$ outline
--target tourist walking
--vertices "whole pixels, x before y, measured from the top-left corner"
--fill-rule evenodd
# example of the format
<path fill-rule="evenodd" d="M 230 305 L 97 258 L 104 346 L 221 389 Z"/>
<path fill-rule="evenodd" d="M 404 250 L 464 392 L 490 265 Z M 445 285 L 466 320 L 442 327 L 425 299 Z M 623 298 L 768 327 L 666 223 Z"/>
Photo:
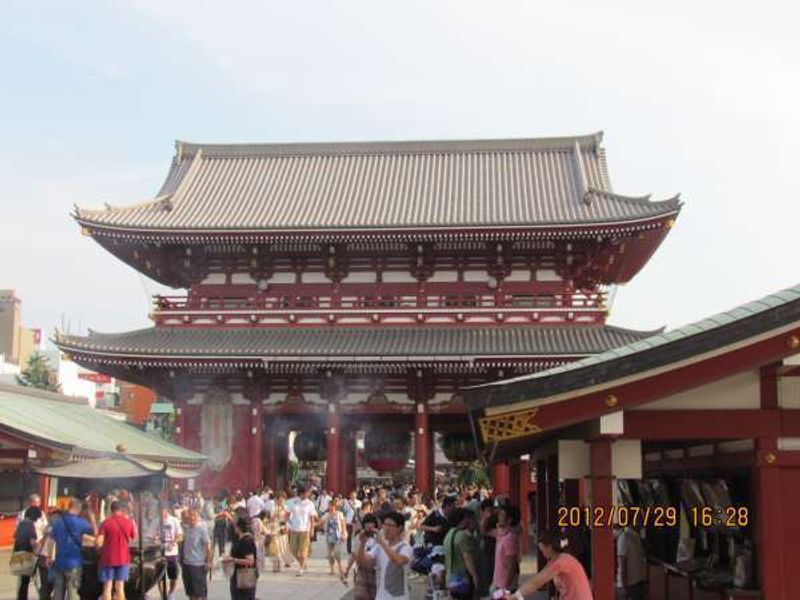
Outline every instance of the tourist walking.
<path fill-rule="evenodd" d="M 341 557 L 348 537 L 346 523 L 344 515 L 339 509 L 340 496 L 337 495 L 329 501 L 328 510 L 321 519 L 321 526 L 324 533 L 328 560 L 330 569 L 330 574 L 334 576 L 334 564 L 336 564 L 340 579 L 344 582 L 346 581 L 341 561 Z"/>
<path fill-rule="evenodd" d="M 354 490 L 350 493 L 349 498 L 344 499 L 342 506 L 345 519 L 347 534 L 347 550 L 348 554 L 352 554 L 352 548 L 354 529 L 354 523 L 356 523 L 360 517 L 360 512 L 362 505 L 361 501 L 358 499 L 356 491 Z"/>
<path fill-rule="evenodd" d="M 169 513 L 168 509 L 165 507 L 161 509 L 161 523 L 159 540 L 163 549 L 165 558 L 167 562 L 166 567 L 167 578 L 169 582 L 168 595 L 168 600 L 174 600 L 174 596 L 177 585 L 179 570 L 179 546 L 183 539 L 183 532 L 181 523 L 176 516 Z M 182 511 L 182 516 L 187 523 L 189 511 L 195 511 L 198 509 L 190 508 Z"/>
<path fill-rule="evenodd" d="M 288 526 L 288 513 L 286 505 L 286 493 L 280 492 L 277 496 L 273 510 L 270 515 L 271 528 L 275 536 L 275 540 L 273 562 L 273 570 L 280 573 L 281 565 L 289 568 L 294 560 L 289 547 Z"/>
<path fill-rule="evenodd" d="M 81 585 L 83 560 L 82 555 L 82 539 L 84 535 L 94 535 L 95 529 L 91 523 L 80 516 L 82 508 L 82 502 L 77 498 L 70 498 L 67 510 L 60 519 L 55 520 L 49 531 L 48 536 L 55 542 L 55 560 L 47 566 L 51 569 L 53 580 L 53 595 L 56 600 L 78 600 Z"/>
<path fill-rule="evenodd" d="M 102 600 L 112 600 L 112 587 L 115 600 L 125 600 L 124 584 L 128 580 L 131 558 L 129 549 L 131 541 L 137 537 L 137 531 L 134 522 L 127 516 L 126 511 L 128 507 L 127 502 L 120 500 L 113 500 L 110 505 L 111 514 L 101 525 L 99 529 L 96 544 L 99 549 L 99 578 L 103 586 Z"/>
<path fill-rule="evenodd" d="M 473 522 L 473 512 L 469 509 L 461 507 L 453 511 L 450 521 L 452 526 L 445 538 L 443 543 L 445 554 L 446 582 L 448 591 L 451 597 L 457 600 L 471 600 L 478 597 L 478 581 L 477 560 L 478 550 L 476 541 L 470 532 Z"/>
<path fill-rule="evenodd" d="M 299 488 L 297 498 L 287 505 L 289 516 L 289 541 L 291 553 L 300 565 L 296 576 L 301 576 L 307 571 L 307 562 L 310 550 L 311 534 L 315 530 L 317 513 L 314 504 L 309 497 L 309 491 L 304 488 Z"/>
<path fill-rule="evenodd" d="M 20 572 L 17 593 L 17 600 L 27 600 L 29 587 L 36 563 L 36 555 L 39 549 L 39 539 L 37 532 L 36 524 L 43 516 L 42 510 L 37 506 L 30 506 L 23 512 L 23 518 L 19 521 L 15 531 L 12 559 L 12 568 L 15 563 L 20 564 Z"/>
<path fill-rule="evenodd" d="M 355 542 L 355 551 L 350 557 L 345 572 L 345 582 L 348 577 L 350 569 L 356 564 L 356 555 L 360 553 L 369 554 L 376 543 L 376 536 L 378 532 L 378 523 L 377 516 L 371 513 L 363 516 L 362 523 L 362 531 Z M 375 600 L 377 591 L 375 567 L 364 563 L 357 563 L 354 578 L 354 593 L 353 600 Z"/>
<path fill-rule="evenodd" d="M 216 502 L 214 518 L 213 539 L 213 543 L 217 548 L 219 557 L 225 556 L 226 551 L 226 545 L 229 539 L 229 533 L 232 527 L 232 514 L 228 507 L 227 500 L 223 499 Z"/>
<path fill-rule="evenodd" d="M 257 567 L 262 572 L 265 568 L 267 531 L 266 521 L 266 511 L 263 511 L 250 519 L 252 532 L 256 547 L 256 553 Z"/>
<path fill-rule="evenodd" d="M 520 519 L 519 511 L 515 506 L 507 505 L 500 508 L 497 517 L 497 527 L 489 532 L 495 539 L 495 550 L 494 565 L 491 591 L 500 590 L 514 591 L 518 588 L 520 555 L 519 548 L 519 536 L 518 527 Z"/>
<path fill-rule="evenodd" d="M 366 551 L 367 531 L 362 532 L 356 555 L 356 559 L 359 565 L 376 568 L 376 578 L 377 582 L 375 600 L 411 600 L 406 580 L 406 568 L 413 555 L 412 547 L 402 539 L 405 517 L 400 513 L 392 511 L 383 516 L 383 530 L 375 539 L 375 543 L 368 552 Z"/>
<path fill-rule="evenodd" d="M 556 533 L 545 531 L 539 533 L 538 546 L 539 550 L 548 562 L 542 570 L 522 584 L 516 593 L 507 593 L 504 600 L 523 600 L 552 581 L 561 597 L 568 600 L 592 600 L 593 596 L 589 582 L 585 572 L 579 561 L 569 554 L 562 552 L 560 536 Z"/>
<path fill-rule="evenodd" d="M 231 600 L 254 600 L 255 596 L 258 573 L 256 566 L 256 550 L 255 543 L 250 526 L 250 520 L 245 517 L 240 517 L 235 524 L 234 532 L 235 538 L 232 545 L 230 556 L 224 557 L 222 561 L 234 564 L 234 568 L 230 580 L 230 592 Z"/>
<path fill-rule="evenodd" d="M 187 522 L 183 529 L 183 541 L 181 555 L 181 572 L 185 592 L 190 600 L 205 600 L 208 594 L 207 587 L 208 574 L 211 572 L 213 560 L 213 549 L 208 529 L 196 510 L 188 510 Z"/>

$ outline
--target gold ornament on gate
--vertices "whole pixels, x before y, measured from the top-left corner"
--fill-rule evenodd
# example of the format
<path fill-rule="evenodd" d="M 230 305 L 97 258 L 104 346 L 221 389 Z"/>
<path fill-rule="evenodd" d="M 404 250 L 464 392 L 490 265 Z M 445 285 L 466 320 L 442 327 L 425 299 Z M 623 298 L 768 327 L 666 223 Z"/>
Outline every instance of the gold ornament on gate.
<path fill-rule="evenodd" d="M 789 348 L 794 349 L 800 348 L 800 338 L 797 336 L 792 335 L 788 339 L 788 344 Z"/>
<path fill-rule="evenodd" d="M 765 456 L 765 462 L 770 465 L 775 463 L 777 459 L 777 458 L 776 454 L 772 452 L 768 452 Z"/>
<path fill-rule="evenodd" d="M 618 399 L 615 395 L 611 394 L 609 394 L 605 401 L 606 406 L 610 408 L 615 407 L 618 403 Z"/>

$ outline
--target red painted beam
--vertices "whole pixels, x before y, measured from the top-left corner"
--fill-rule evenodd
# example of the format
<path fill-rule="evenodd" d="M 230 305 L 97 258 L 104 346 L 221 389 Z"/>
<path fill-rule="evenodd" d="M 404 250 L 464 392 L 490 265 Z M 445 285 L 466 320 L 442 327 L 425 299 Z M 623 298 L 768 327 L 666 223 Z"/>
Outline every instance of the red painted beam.
<path fill-rule="evenodd" d="M 658 411 L 628 411 L 624 413 L 624 438 L 648 440 L 711 439 L 751 438 L 764 437 L 777 437 L 781 435 L 782 423 L 782 410 L 660 410 Z"/>
<path fill-rule="evenodd" d="M 595 600 L 615 600 L 615 546 L 612 526 L 602 524 L 592 528 L 591 542 L 592 562 L 592 583 Z M 590 442 L 590 457 L 592 492 L 592 505 L 596 512 L 599 508 L 605 514 L 611 514 L 613 500 L 612 455 L 611 442 L 604 440 Z"/>
<path fill-rule="evenodd" d="M 757 368 L 772 363 L 797 352 L 795 348 L 790 348 L 789 337 L 800 336 L 800 326 L 773 337 L 685 366 L 671 369 L 621 385 L 610 381 L 602 390 L 570 399 L 539 406 L 535 421 L 543 432 L 590 420 L 624 409 L 628 409 L 727 377 L 749 369 Z"/>

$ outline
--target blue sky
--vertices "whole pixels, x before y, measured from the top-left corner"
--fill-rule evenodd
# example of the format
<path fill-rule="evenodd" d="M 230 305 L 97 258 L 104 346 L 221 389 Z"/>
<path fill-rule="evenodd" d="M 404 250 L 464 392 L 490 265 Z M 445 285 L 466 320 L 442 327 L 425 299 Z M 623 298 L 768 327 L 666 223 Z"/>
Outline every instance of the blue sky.
<path fill-rule="evenodd" d="M 611 322 L 637 328 L 679 325 L 798 282 L 796 248 L 800 175 L 795 163 L 800 132 L 800 42 L 793 28 L 798 19 L 790 2 L 672 2 L 667 5 L 637 2 L 372 2 L 66 2 L 6 3 L 0 27 L 0 177 L 4 183 L 0 224 L 0 287 L 19 290 L 25 324 L 51 330 L 65 317 L 72 325 L 112 331 L 147 325 L 148 295 L 160 289 L 80 235 L 68 214 L 72 206 L 123 205 L 152 197 L 166 173 L 176 138 L 194 141 L 312 141 L 566 135 L 604 130 L 614 188 L 625 194 L 653 193 L 657 198 L 681 191 L 686 206 L 675 228 L 643 273 L 617 293 Z"/>

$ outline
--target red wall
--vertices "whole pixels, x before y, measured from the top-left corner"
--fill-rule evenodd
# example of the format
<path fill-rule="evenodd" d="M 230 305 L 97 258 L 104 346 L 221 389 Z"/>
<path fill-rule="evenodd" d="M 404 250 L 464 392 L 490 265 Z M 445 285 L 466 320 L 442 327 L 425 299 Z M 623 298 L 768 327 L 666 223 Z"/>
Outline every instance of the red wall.
<path fill-rule="evenodd" d="M 782 467 L 780 471 L 780 477 L 782 548 L 767 548 L 760 558 L 764 560 L 770 560 L 773 552 L 782 552 L 784 570 L 783 575 L 785 599 L 793 599 L 800 598 L 800 580 L 797 576 L 798 559 L 800 561 L 800 503 L 796 502 L 800 495 L 800 468 L 796 467 L 792 468 Z"/>

